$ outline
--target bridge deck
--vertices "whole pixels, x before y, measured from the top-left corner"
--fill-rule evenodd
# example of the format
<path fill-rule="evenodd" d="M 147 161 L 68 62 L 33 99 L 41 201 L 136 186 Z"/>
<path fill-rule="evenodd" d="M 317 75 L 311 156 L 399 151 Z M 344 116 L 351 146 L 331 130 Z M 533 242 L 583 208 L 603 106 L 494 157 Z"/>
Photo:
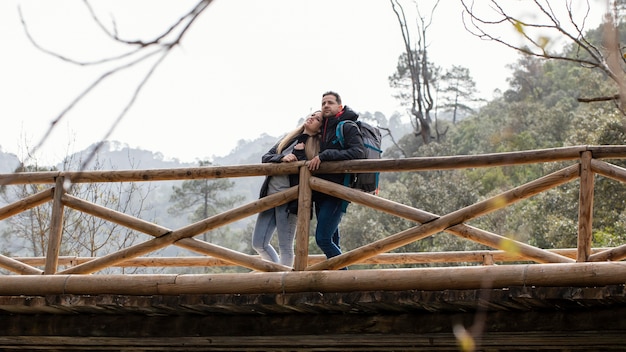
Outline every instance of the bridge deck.
<path fill-rule="evenodd" d="M 553 350 L 558 349 L 594 351 L 621 350 L 626 349 L 626 285 L 610 285 L 599 287 L 512 287 L 500 289 L 426 291 L 419 290 L 330 293 L 311 292 L 276 294 L 202 294 L 137 296 L 131 295 L 81 295 L 65 294 L 42 296 L 0 296 L 0 348 L 4 351 L 45 350 L 74 350 L 103 351 L 122 350 L 145 351 L 178 350 L 193 351 L 228 350 L 252 351 L 267 350 L 277 351 L 298 350 L 459 351 L 459 331 L 465 329 L 471 333 L 478 345 L 488 351 L 529 350 Z"/>

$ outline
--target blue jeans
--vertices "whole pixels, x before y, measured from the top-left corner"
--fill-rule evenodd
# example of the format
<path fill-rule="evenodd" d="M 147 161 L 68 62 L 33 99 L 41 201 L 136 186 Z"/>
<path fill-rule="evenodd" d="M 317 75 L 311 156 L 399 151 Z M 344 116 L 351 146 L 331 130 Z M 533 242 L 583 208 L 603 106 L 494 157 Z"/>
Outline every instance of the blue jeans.
<path fill-rule="evenodd" d="M 340 236 L 338 228 L 346 208 L 345 203 L 347 201 L 338 198 L 330 197 L 324 197 L 324 198 L 315 202 L 315 209 L 317 221 L 317 225 L 315 235 L 317 246 L 323 251 L 327 258 L 335 257 L 341 254 L 339 243 Z"/>
<path fill-rule="evenodd" d="M 287 203 L 260 213 L 257 218 L 252 238 L 252 246 L 263 259 L 268 260 L 289 266 L 293 266 L 294 260 L 294 249 L 293 247 L 298 215 L 287 213 Z M 273 233 L 277 229 L 278 237 L 278 243 L 280 254 L 280 258 L 276 251 L 270 243 Z"/>

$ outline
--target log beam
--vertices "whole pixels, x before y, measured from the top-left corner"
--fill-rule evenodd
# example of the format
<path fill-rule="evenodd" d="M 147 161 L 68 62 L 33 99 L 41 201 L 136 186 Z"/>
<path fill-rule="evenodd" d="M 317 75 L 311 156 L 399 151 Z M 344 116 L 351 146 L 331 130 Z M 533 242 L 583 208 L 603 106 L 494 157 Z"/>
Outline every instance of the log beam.
<path fill-rule="evenodd" d="M 57 272 L 58 260 L 63 231 L 64 209 L 62 198 L 65 191 L 64 188 L 64 182 L 65 180 L 62 176 L 57 178 L 54 190 L 53 203 L 51 214 L 51 219 L 48 240 L 48 244 L 44 274 L 53 274 Z"/>
<path fill-rule="evenodd" d="M 298 209 L 298 216 L 295 239 L 295 249 L 294 270 L 303 270 L 306 268 L 308 260 L 309 234 L 312 210 L 312 192 L 308 181 L 311 177 L 311 173 L 307 167 L 300 167 L 299 184 Z"/>
<path fill-rule="evenodd" d="M 0 208 L 0 220 L 7 218 L 52 200 L 54 195 L 54 188 L 50 188 L 42 191 Z"/>
<path fill-rule="evenodd" d="M 488 287 L 533 286 L 554 287 L 616 285 L 626 283 L 626 262 L 611 262 L 591 263 L 587 262 L 568 264 L 539 264 L 442 268 L 392 269 L 333 271 L 300 271 L 263 273 L 258 275 L 247 273 L 237 274 L 171 275 L 60 275 L 41 275 L 5 276 L 0 287 L 0 295 L 102 294 L 156 295 L 254 293 L 339 292 L 420 290 L 477 289 Z"/>

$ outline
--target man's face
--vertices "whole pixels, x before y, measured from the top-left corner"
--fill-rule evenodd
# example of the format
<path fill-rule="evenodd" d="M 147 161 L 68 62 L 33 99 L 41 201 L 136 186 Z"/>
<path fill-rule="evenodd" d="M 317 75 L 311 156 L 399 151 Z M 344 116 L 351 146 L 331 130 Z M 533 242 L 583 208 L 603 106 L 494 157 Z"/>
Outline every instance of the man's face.
<path fill-rule="evenodd" d="M 328 95 L 324 96 L 322 100 L 322 105 L 321 109 L 324 117 L 332 117 L 336 115 L 340 110 L 341 112 L 342 106 L 338 104 L 335 96 L 331 94 Z"/>

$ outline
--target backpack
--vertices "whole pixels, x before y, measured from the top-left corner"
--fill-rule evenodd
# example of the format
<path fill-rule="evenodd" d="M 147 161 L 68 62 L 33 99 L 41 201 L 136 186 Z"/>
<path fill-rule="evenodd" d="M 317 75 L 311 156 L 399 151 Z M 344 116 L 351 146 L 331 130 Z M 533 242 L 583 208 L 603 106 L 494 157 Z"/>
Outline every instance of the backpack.
<path fill-rule="evenodd" d="M 382 138 L 380 129 L 364 122 L 360 121 L 343 120 L 338 123 L 336 131 L 336 136 L 342 148 L 344 148 L 344 139 L 343 126 L 347 123 L 351 123 L 355 124 L 363 136 L 363 140 L 365 148 L 366 159 L 380 159 L 382 152 L 381 146 Z M 379 172 L 374 172 L 372 173 L 358 173 L 354 175 L 351 180 L 347 179 L 344 185 L 374 194 L 378 194 Z"/>

